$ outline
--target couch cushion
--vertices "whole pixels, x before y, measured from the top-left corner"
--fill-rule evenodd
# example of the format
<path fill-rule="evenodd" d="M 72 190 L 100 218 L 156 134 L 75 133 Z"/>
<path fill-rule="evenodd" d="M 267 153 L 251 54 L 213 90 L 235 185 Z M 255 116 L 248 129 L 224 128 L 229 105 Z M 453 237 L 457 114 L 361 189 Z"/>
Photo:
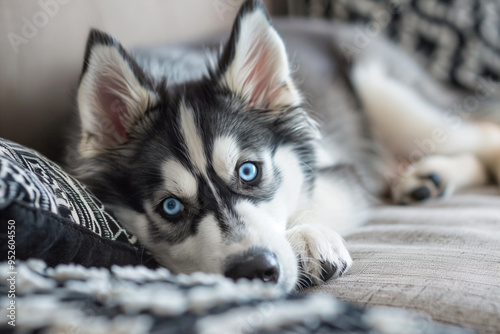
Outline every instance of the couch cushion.
<path fill-rule="evenodd" d="M 380 305 L 406 308 L 426 312 L 435 320 L 474 328 L 485 332 L 500 333 L 500 196 L 498 189 L 494 187 L 458 195 L 446 200 L 438 200 L 416 207 L 382 206 L 376 209 L 369 224 L 352 232 L 346 239 L 355 263 L 346 276 L 321 287 L 314 287 L 311 291 L 333 294 L 341 299 L 366 305 Z"/>

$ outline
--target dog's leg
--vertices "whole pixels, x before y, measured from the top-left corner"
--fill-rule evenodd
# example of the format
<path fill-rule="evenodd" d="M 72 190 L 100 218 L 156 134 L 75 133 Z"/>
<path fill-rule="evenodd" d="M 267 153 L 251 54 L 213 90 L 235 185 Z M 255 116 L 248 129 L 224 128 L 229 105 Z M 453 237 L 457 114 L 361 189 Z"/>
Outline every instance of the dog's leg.
<path fill-rule="evenodd" d="M 307 208 L 298 211 L 290 221 L 286 232 L 286 236 L 294 251 L 298 260 L 300 273 L 298 286 L 306 287 L 312 284 L 319 284 L 332 278 L 337 278 L 346 272 L 352 264 L 352 260 L 342 238 L 338 232 L 345 232 L 363 222 L 368 206 L 368 202 L 362 192 L 362 187 L 357 187 L 359 181 L 350 167 L 340 166 L 321 171 L 316 179 L 314 192 Z"/>
<path fill-rule="evenodd" d="M 488 172 L 500 179 L 500 127 L 486 123 L 479 124 L 468 121 L 466 114 L 452 113 L 442 110 L 421 95 L 416 89 L 390 76 L 383 63 L 368 60 L 353 67 L 353 82 L 367 112 L 375 132 L 384 145 L 398 161 L 391 169 L 396 178 L 391 180 L 392 198 L 399 203 L 411 203 L 443 195 L 449 195 L 460 188 L 488 183 Z M 409 163 L 409 173 L 402 172 Z M 442 95 L 447 94 L 443 89 Z"/>

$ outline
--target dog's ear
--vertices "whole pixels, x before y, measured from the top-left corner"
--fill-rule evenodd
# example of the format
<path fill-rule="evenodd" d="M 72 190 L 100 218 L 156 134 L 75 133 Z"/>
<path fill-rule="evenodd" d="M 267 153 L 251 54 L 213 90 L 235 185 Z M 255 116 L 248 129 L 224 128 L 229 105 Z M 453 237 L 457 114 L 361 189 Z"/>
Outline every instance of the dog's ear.
<path fill-rule="evenodd" d="M 219 67 L 222 78 L 222 84 L 229 89 L 246 100 L 249 108 L 265 108 L 274 109 L 301 103 L 301 98 L 292 80 L 289 63 L 284 43 L 271 23 L 264 6 L 261 1 L 249 0 L 243 4 L 236 18 L 230 38 L 223 51 L 219 60 Z"/>
<path fill-rule="evenodd" d="M 112 37 L 97 30 L 92 30 L 88 39 L 83 70 L 78 91 L 77 103 L 80 115 L 83 136 L 82 142 L 92 142 L 92 148 L 105 147 L 110 147 L 126 142 L 134 123 L 138 121 L 145 112 L 150 104 L 154 103 L 155 95 L 146 76 L 136 63 L 117 41 Z"/>

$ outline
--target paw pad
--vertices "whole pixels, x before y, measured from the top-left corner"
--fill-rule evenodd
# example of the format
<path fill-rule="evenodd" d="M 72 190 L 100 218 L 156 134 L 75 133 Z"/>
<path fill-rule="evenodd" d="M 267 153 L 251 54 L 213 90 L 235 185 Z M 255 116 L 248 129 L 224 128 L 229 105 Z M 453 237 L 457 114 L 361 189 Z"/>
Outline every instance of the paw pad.
<path fill-rule="evenodd" d="M 425 185 L 414 190 L 410 193 L 410 196 L 413 200 L 418 201 L 423 201 L 431 197 L 431 191 Z"/>
<path fill-rule="evenodd" d="M 337 271 L 337 267 L 334 263 L 322 261 L 321 262 L 322 271 L 320 277 L 323 281 L 326 281 L 333 277 Z"/>
<path fill-rule="evenodd" d="M 446 183 L 441 174 L 436 172 L 426 173 L 417 170 L 414 174 L 404 179 L 392 189 L 393 194 L 393 198 L 397 203 L 405 205 L 418 202 L 422 202 L 432 198 L 440 197 L 444 195 L 446 190 Z"/>

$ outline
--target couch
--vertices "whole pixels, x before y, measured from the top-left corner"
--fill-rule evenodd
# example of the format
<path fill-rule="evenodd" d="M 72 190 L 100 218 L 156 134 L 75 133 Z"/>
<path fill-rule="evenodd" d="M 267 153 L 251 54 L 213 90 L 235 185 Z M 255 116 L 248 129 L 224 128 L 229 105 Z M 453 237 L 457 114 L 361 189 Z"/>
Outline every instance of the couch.
<path fill-rule="evenodd" d="M 306 291 L 308 295 L 329 295 L 350 303 L 353 312 L 376 306 L 375 310 L 389 315 L 379 319 L 388 321 L 402 309 L 416 311 L 419 316 L 413 318 L 412 331 L 437 332 L 434 321 L 491 333 L 500 332 L 500 191 L 495 187 L 472 190 L 443 201 L 430 202 L 416 207 L 401 207 L 384 204 L 378 205 L 368 224 L 346 235 L 346 240 L 355 264 L 346 276 Z M 218 31 L 228 30 L 241 1 L 172 0 L 167 2 L 149 0 L 145 2 L 109 0 L 102 1 L 62 0 L 22 1 L 0 0 L 0 136 L 35 149 L 57 162 L 62 162 L 67 151 L 68 139 L 75 124 L 74 95 L 79 75 L 87 33 L 91 26 L 106 30 L 121 40 L 125 46 L 145 46 L 179 41 Z M 59 282 L 74 279 L 80 272 L 83 278 L 109 274 L 96 272 L 86 273 L 85 269 L 73 268 L 70 274 L 59 276 L 38 262 L 29 262 L 24 265 L 24 272 L 29 278 L 32 272 Z M 270 10 L 283 11 L 283 1 L 268 2 Z M 164 280 L 177 280 L 160 271 L 156 276 Z M 410 328 L 402 326 L 392 331 L 398 333 Z M 142 256 L 143 252 L 133 251 L 132 257 Z M 120 275 L 120 269 L 113 269 L 112 275 Z M 358 315 L 355 320 L 367 326 Z M 259 296 L 267 294 L 259 289 Z M 195 279 L 188 284 L 198 284 Z"/>

